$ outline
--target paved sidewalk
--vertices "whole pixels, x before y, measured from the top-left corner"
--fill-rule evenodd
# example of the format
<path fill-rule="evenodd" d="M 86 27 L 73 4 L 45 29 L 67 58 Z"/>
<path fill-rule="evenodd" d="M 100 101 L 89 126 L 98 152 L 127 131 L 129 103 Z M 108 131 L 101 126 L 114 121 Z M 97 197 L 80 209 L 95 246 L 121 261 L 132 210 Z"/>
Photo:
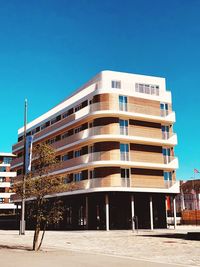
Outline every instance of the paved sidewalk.
<path fill-rule="evenodd" d="M 45 266 L 44 260 L 48 258 L 52 264 L 56 258 L 57 263 L 56 266 L 103 266 L 106 260 L 110 262 L 110 266 L 116 262 L 127 263 L 119 266 L 131 266 L 132 263 L 142 264 L 142 262 L 136 260 L 141 260 L 149 264 L 133 266 L 165 266 L 167 264 L 178 264 L 182 266 L 200 266 L 200 241 L 193 241 L 185 239 L 186 231 L 200 231 L 200 227 L 179 227 L 175 230 L 169 229 L 150 231 L 141 231 L 137 234 L 130 231 L 68 231 L 48 231 L 45 236 L 43 246 L 43 251 L 38 253 L 27 251 L 31 249 L 32 243 L 33 232 L 27 231 L 25 236 L 19 236 L 17 231 L 0 231 L 0 264 L 2 265 L 5 258 L 9 259 L 9 255 L 15 255 L 15 258 L 32 258 L 34 255 L 34 259 L 29 266 L 40 266 L 37 264 L 33 265 L 35 260 L 39 257 L 41 262 Z M 91 265 L 87 264 L 87 259 L 91 261 L 98 259 L 95 265 Z M 3 265 L 7 267 L 19 265 L 23 267 L 23 264 L 19 262 L 14 265 Z M 71 258 L 71 265 L 67 262 Z M 158 263 L 153 265 L 150 262 Z M 49 267 L 54 265 L 48 264 Z M 63 261 L 67 264 L 63 265 Z M 79 265 L 82 261 L 83 265 Z M 73 260 L 76 259 L 76 264 Z"/>

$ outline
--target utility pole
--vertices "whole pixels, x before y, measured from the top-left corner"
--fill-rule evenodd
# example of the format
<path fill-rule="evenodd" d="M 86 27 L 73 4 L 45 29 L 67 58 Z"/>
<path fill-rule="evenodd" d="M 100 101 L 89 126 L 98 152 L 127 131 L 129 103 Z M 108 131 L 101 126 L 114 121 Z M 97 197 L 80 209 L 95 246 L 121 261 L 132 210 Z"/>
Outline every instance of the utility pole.
<path fill-rule="evenodd" d="M 19 234 L 21 235 L 25 235 L 25 188 L 26 170 L 26 135 L 27 117 L 27 99 L 25 99 L 24 112 L 24 149 L 23 166 L 23 192 L 22 196 L 21 211 L 20 229 Z"/>

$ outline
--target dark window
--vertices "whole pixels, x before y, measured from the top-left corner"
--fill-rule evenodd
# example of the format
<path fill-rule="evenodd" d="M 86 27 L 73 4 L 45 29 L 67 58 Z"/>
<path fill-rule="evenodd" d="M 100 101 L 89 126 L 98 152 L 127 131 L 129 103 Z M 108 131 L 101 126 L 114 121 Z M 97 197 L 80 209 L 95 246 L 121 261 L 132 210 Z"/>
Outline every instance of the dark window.
<path fill-rule="evenodd" d="M 73 114 L 73 108 L 72 108 L 68 110 L 67 114 L 68 116 L 72 114 Z"/>
<path fill-rule="evenodd" d="M 36 128 L 36 132 L 39 132 L 40 130 L 40 126 Z"/>
<path fill-rule="evenodd" d="M 21 137 L 18 137 L 18 142 L 22 141 L 23 140 L 23 136 L 19 136 Z"/>

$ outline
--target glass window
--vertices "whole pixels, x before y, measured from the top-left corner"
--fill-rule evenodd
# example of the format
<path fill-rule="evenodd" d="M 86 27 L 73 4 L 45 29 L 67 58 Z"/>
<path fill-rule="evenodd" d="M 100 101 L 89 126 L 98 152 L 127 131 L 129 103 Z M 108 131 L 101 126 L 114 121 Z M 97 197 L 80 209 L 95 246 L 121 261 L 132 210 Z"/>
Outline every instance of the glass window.
<path fill-rule="evenodd" d="M 82 126 L 80 126 L 76 128 L 75 127 L 74 132 L 75 134 L 81 131 L 82 130 Z"/>
<path fill-rule="evenodd" d="M 120 95 L 119 98 L 119 110 L 123 111 L 127 111 L 127 104 L 128 100 L 127 102 L 127 96 Z"/>
<path fill-rule="evenodd" d="M 122 168 L 121 171 L 121 178 L 130 178 L 130 171 L 131 170 L 127 169 Z"/>
<path fill-rule="evenodd" d="M 170 172 L 164 172 L 164 180 L 167 181 L 172 181 L 172 173 Z"/>
<path fill-rule="evenodd" d="M 123 135 L 128 135 L 128 120 L 121 120 L 120 118 L 119 122 L 120 128 L 120 134 Z"/>
<path fill-rule="evenodd" d="M 68 159 L 68 154 L 62 156 L 62 161 L 67 161 Z"/>
<path fill-rule="evenodd" d="M 161 126 L 162 134 L 162 138 L 164 139 L 168 139 L 169 137 L 169 126 L 163 125 Z"/>
<path fill-rule="evenodd" d="M 159 95 L 159 87 L 158 85 L 146 84 L 136 83 L 135 86 L 135 91 L 141 93 L 149 94 L 154 95 Z"/>
<path fill-rule="evenodd" d="M 76 181 L 77 182 L 82 180 L 82 174 L 80 171 L 79 173 L 75 173 L 74 176 L 74 181 Z"/>
<path fill-rule="evenodd" d="M 74 108 L 75 112 L 80 111 L 78 110 L 82 109 L 82 103 L 78 105 Z"/>
<path fill-rule="evenodd" d="M 120 144 L 120 160 L 127 161 L 129 160 L 129 145 L 127 144 Z"/>
<path fill-rule="evenodd" d="M 4 157 L 3 160 L 4 164 L 10 164 L 12 160 L 12 158 L 10 157 Z"/>
<path fill-rule="evenodd" d="M 112 80 L 111 83 L 111 87 L 114 88 L 121 89 L 121 81 Z"/>
<path fill-rule="evenodd" d="M 129 145 L 127 144 L 120 144 L 120 152 L 129 152 Z"/>
<path fill-rule="evenodd" d="M 81 150 L 76 150 L 74 153 L 74 157 L 80 157 L 81 155 Z"/>

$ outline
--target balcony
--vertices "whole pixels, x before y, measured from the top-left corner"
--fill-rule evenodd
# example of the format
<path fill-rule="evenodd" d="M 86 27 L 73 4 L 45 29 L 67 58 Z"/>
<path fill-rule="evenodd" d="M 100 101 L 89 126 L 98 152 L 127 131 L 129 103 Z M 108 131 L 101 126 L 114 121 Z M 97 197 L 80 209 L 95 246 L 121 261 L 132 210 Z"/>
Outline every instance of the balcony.
<path fill-rule="evenodd" d="M 144 119 L 148 121 L 168 122 L 173 123 L 175 122 L 175 114 L 173 111 L 169 110 L 162 110 L 159 108 L 134 104 L 126 103 L 128 104 L 122 103 L 118 104 L 110 102 L 98 102 L 100 103 L 95 103 L 91 105 L 90 106 L 90 111 L 88 112 L 108 111 L 112 114 L 112 113 L 116 113 L 116 112 L 120 114 L 128 115 L 126 116 L 140 119 Z"/>
<path fill-rule="evenodd" d="M 121 113 L 128 118 L 134 118 L 149 121 L 175 123 L 175 112 L 168 110 L 162 110 L 159 108 L 149 106 L 145 106 L 133 104 L 124 104 L 122 103 L 118 104 L 110 102 L 98 102 L 100 103 L 95 103 L 85 107 L 72 114 L 68 117 L 50 126 L 35 134 L 34 137 L 35 140 L 41 138 L 46 134 L 52 134 L 55 130 L 55 132 L 61 129 L 66 126 L 66 125 L 93 113 L 93 115 L 96 114 L 103 115 L 103 113 L 110 114 L 116 113 L 120 115 Z M 13 145 L 13 152 L 17 151 L 19 148 L 23 147 L 23 140 Z"/>
<path fill-rule="evenodd" d="M 131 153 L 120 153 L 117 149 L 112 151 L 100 152 L 91 153 L 67 160 L 57 164 L 54 171 L 61 173 L 67 171 L 71 171 L 83 168 L 90 166 L 117 166 L 131 168 L 144 168 L 168 170 L 174 169 L 178 169 L 178 161 L 176 157 L 163 157 L 161 153 L 159 156 L 153 155 L 146 155 L 140 154 L 135 151 Z"/>
<path fill-rule="evenodd" d="M 141 179 L 132 177 L 130 178 L 124 178 L 116 177 L 112 178 L 110 177 L 106 177 L 104 178 L 97 178 L 79 181 L 80 182 L 76 182 L 76 190 L 83 190 L 97 188 L 107 187 L 111 187 L 118 188 L 116 187 L 129 188 L 136 188 L 134 189 L 144 188 L 148 190 L 149 189 L 169 189 L 176 186 L 179 183 L 175 181 L 169 181 L 167 182 L 163 180 L 165 179 L 158 179 L 158 177 L 152 177 L 151 179 L 145 178 L 147 179 Z"/>
<path fill-rule="evenodd" d="M 140 129 L 135 127 L 129 127 L 125 129 L 120 128 L 118 124 L 114 125 L 100 126 L 84 130 L 80 132 L 65 138 L 52 144 L 53 149 L 62 150 L 63 146 L 67 146 L 76 142 L 81 142 L 88 138 L 93 137 L 99 140 L 111 140 L 116 139 L 127 140 L 131 141 L 135 143 L 148 144 L 172 145 L 177 145 L 177 135 L 174 133 L 162 133 L 161 130 L 153 130 L 149 129 L 148 131 L 144 129 Z M 13 160 L 13 165 L 15 165 L 15 160 Z"/>

